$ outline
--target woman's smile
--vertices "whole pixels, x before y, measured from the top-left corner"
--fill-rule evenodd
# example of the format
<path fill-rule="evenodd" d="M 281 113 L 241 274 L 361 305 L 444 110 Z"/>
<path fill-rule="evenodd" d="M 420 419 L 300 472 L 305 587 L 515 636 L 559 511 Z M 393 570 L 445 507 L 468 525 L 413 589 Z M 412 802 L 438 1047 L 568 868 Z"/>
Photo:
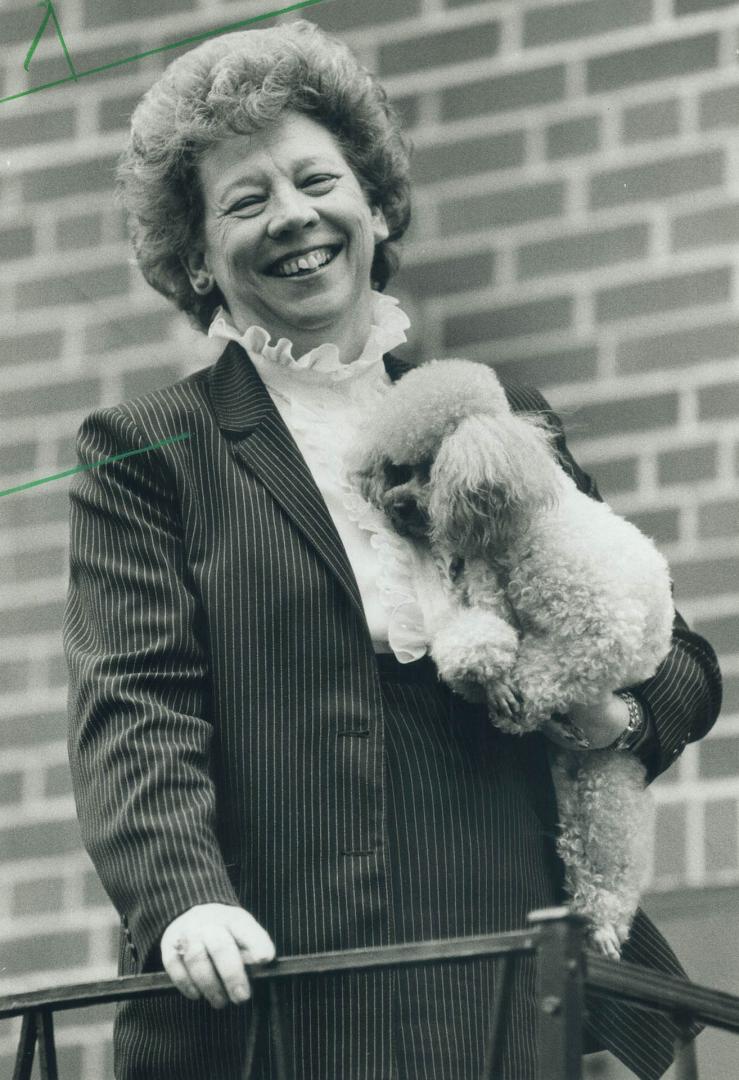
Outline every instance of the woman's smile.
<path fill-rule="evenodd" d="M 262 325 L 274 338 L 289 337 L 299 353 L 328 340 L 338 345 L 343 360 L 348 363 L 360 353 L 370 326 L 371 271 L 376 244 L 387 238 L 388 229 L 382 212 L 370 205 L 336 138 L 324 127 L 301 113 L 286 111 L 276 123 L 250 134 L 235 135 L 211 146 L 198 163 L 204 203 L 203 245 L 191 258 L 188 270 L 193 276 L 204 269 L 214 277 L 237 328 L 244 332 L 252 324 Z"/>

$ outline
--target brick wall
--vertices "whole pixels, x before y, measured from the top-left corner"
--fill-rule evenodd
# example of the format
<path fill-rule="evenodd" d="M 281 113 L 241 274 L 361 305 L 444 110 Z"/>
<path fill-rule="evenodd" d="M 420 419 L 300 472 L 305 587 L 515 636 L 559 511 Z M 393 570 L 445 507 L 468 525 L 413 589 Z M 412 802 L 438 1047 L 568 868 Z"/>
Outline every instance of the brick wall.
<path fill-rule="evenodd" d="M 577 457 L 596 474 L 606 498 L 658 540 L 673 566 L 679 608 L 721 651 L 728 699 L 718 730 L 654 786 L 659 805 L 653 890 L 739 884 L 737 809 L 739 798 L 739 490 L 739 334 L 737 247 L 739 239 L 739 3 L 714 0 L 327 0 L 307 16 L 345 37 L 380 75 L 408 121 L 415 145 L 415 213 L 399 280 L 391 286 L 415 320 L 411 358 L 456 353 L 495 362 L 500 372 L 538 384 L 564 416 Z M 213 349 L 165 306 L 130 264 L 120 213 L 111 200 L 111 171 L 132 105 L 174 53 L 170 51 L 0 105 L 0 490 L 72 466 L 75 428 L 90 409 L 166 383 L 213 360 Z M 66 584 L 67 482 L 62 480 L 0 498 L 0 977 L 5 990 L 110 974 L 114 967 L 115 916 L 79 843 L 65 753 L 65 670 L 60 648 L 60 623 Z M 278 7 L 278 0 L 58 0 L 56 7 L 76 68 L 86 70 Z M 4 0 L 0 14 L 0 97 L 64 77 L 69 70 L 49 26 L 26 75 L 22 64 L 42 14 L 30 0 Z M 94 1079 L 107 1075 L 109 1017 L 98 1012 L 59 1021 L 63 1076 Z M 0 1075 L 9 1075 L 11 1024 L 0 1029 Z"/>

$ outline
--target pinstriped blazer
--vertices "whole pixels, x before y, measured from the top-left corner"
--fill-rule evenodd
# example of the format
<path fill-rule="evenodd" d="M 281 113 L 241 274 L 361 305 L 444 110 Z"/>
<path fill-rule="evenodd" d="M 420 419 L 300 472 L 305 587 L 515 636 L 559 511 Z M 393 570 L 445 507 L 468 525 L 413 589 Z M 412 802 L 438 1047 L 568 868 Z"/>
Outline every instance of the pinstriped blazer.
<path fill-rule="evenodd" d="M 161 390 L 88 416 L 77 437 L 80 461 L 87 465 L 187 433 L 189 438 L 75 474 L 71 487 L 71 561 L 63 638 L 69 666 L 69 750 L 83 839 L 122 920 L 122 972 L 156 968 L 160 935 L 175 915 L 200 902 L 240 903 L 268 928 L 283 955 L 389 943 L 388 872 L 383 853 L 384 795 L 380 690 L 372 646 L 352 569 L 316 483 L 252 364 L 239 346 L 231 342 L 214 365 Z M 717 717 L 721 684 L 713 650 L 677 617 L 672 651 L 656 675 L 636 690 L 654 721 L 649 770 L 654 777 L 677 757 L 687 741 L 702 737 Z M 351 999 L 364 1058 L 382 1054 L 378 986 Z M 514 410 L 548 411 L 543 398 L 533 389 L 506 387 Z M 557 442 L 562 461 L 582 489 L 598 498 L 593 482 L 574 464 L 561 433 Z M 396 379 L 409 366 L 388 355 L 385 368 Z"/>

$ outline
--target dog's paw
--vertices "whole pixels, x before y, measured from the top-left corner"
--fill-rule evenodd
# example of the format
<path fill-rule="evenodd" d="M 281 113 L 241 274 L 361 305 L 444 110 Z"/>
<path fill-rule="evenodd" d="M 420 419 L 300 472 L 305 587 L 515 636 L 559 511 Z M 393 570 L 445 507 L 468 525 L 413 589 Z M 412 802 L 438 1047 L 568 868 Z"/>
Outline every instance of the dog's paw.
<path fill-rule="evenodd" d="M 617 961 L 621 959 L 621 947 L 623 940 L 619 933 L 619 928 L 612 924 L 604 924 L 593 929 L 590 935 L 591 940 L 594 946 L 601 954 L 610 959 Z"/>
<path fill-rule="evenodd" d="M 487 687 L 487 698 L 491 713 L 495 717 L 499 717 L 513 722 L 517 721 L 521 711 L 522 702 L 512 681 L 503 677 Z"/>

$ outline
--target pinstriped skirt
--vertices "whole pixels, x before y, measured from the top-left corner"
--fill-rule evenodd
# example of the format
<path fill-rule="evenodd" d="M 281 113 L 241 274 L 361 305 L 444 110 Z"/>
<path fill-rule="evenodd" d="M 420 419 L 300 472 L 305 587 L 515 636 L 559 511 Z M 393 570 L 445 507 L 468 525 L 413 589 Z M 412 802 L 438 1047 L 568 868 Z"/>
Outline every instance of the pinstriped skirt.
<path fill-rule="evenodd" d="M 542 744 L 537 737 L 511 738 L 494 730 L 483 707 L 467 704 L 441 684 L 429 659 L 402 666 L 389 653 L 377 656 L 385 714 L 386 822 L 387 861 L 391 869 L 391 941 L 404 942 L 500 932 L 524 927 L 528 911 L 558 902 L 560 868 L 554 853 L 552 792 Z M 481 1074 L 485 1043 L 498 984 L 498 971 L 493 960 L 474 960 L 358 976 L 369 998 L 386 994 L 390 979 L 391 1027 L 379 1040 L 355 1031 L 341 992 L 331 990 L 332 978 L 310 987 L 281 989 L 288 1076 L 293 1080 L 475 1080 Z M 204 1002 L 190 1002 L 179 995 L 121 1006 L 116 1023 L 116 1077 L 120 1080 L 242 1080 L 245 1044 L 244 1007 L 214 1011 Z M 534 968 L 529 959 L 517 959 L 497 1080 L 530 1080 L 535 1074 Z M 267 1080 L 275 1074 L 271 1042 L 264 1031 L 253 1080 Z M 380 1061 L 373 1058 L 370 1046 L 382 1046 Z"/>

